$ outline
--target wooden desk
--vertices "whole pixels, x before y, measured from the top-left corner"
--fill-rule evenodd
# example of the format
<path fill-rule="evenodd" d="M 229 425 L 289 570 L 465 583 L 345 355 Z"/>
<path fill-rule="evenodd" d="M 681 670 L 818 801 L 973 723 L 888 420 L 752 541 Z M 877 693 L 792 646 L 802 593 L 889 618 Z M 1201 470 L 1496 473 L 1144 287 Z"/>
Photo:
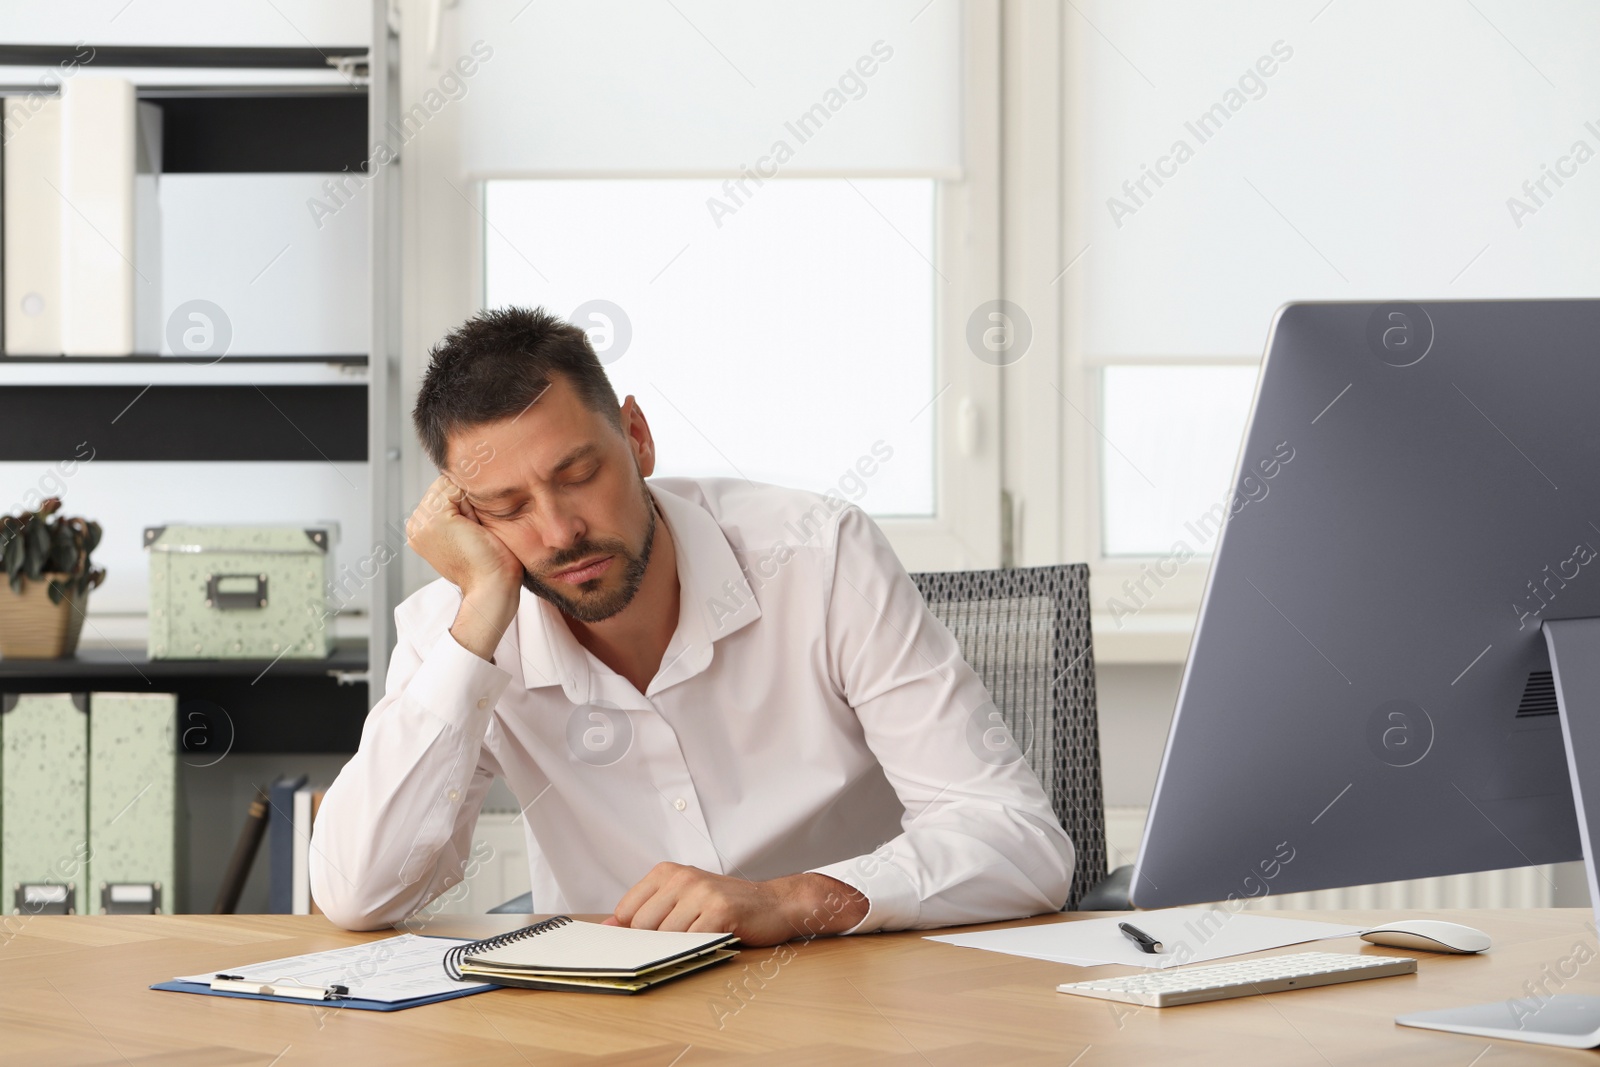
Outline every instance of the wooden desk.
<path fill-rule="evenodd" d="M 1520 996 L 1523 984 L 1595 940 L 1587 909 L 1415 912 L 1467 923 L 1490 932 L 1496 945 L 1485 957 L 1419 955 L 1419 974 L 1172 1009 L 1143 1009 L 1057 994 L 1057 982 L 1110 974 L 927 942 L 918 932 L 827 940 L 746 951 L 736 961 L 633 998 L 506 989 L 390 1014 L 151 991 L 150 982 L 387 936 L 341 932 L 320 916 L 7 917 L 0 957 L 0 1063 L 18 1064 L 340 1065 L 450 1064 L 631 1064 L 677 1067 L 733 1063 L 958 1065 L 979 1064 L 1313 1064 L 1433 1064 L 1466 1067 L 1549 1062 L 1594 1064 L 1596 1055 L 1396 1027 L 1394 1014 Z M 437 920 L 426 932 L 478 937 L 520 925 L 509 915 Z M 1330 911 L 1303 915 L 1356 924 L 1396 917 L 1388 912 Z M 1600 994 L 1594 965 L 1560 988 L 1565 992 Z M 1305 947 L 1401 955 L 1352 938 Z M 743 986 L 741 1000 L 730 996 L 730 982 Z M 1029 921 L 1071 921 L 1076 915 Z"/>

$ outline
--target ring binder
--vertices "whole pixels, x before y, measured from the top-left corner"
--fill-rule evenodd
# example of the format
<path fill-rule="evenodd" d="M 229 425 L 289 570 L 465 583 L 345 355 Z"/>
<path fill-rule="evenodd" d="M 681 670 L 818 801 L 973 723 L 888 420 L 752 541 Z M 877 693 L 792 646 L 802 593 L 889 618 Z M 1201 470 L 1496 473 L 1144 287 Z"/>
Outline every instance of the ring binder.
<path fill-rule="evenodd" d="M 488 952 L 543 933 L 575 921 L 571 916 L 558 915 L 549 919 L 506 933 L 453 947 L 446 952 L 444 958 L 444 968 L 449 977 L 458 981 L 464 980 L 458 964 L 465 955 Z"/>

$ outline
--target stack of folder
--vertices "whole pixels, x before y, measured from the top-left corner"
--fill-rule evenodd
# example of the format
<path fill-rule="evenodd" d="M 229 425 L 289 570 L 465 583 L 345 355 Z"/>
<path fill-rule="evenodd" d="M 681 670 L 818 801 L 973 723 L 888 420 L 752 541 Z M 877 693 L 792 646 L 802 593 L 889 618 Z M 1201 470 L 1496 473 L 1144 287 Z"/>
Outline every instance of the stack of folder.
<path fill-rule="evenodd" d="M 59 98 L 9 98 L 3 102 L 7 118 L 4 177 L 4 329 L 6 354 L 111 356 L 158 352 L 161 344 L 161 224 L 157 182 L 161 166 L 162 122 L 158 105 L 137 102 L 134 86 L 125 79 L 82 73 L 63 83 Z"/>
<path fill-rule="evenodd" d="M 5 694 L 0 700 L 0 880 L 6 892 L 5 911 L 15 914 L 132 913 L 174 913 L 181 903 L 179 874 L 186 837 L 177 766 L 177 697 L 172 694 Z"/>

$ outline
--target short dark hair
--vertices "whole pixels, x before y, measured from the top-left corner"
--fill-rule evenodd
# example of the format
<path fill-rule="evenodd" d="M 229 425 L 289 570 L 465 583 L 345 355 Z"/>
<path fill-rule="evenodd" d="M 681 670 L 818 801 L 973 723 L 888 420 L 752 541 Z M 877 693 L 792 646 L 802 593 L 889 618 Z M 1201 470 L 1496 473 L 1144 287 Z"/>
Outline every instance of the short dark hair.
<path fill-rule="evenodd" d="M 488 423 L 520 413 L 551 384 L 552 375 L 561 374 L 571 383 L 583 405 L 603 415 L 621 433 L 621 421 L 617 396 L 584 331 L 540 308 L 505 307 L 480 311 L 446 336 L 430 350 L 430 360 L 412 415 L 417 434 L 434 465 L 442 470 L 446 466 L 449 434 L 461 428 Z"/>

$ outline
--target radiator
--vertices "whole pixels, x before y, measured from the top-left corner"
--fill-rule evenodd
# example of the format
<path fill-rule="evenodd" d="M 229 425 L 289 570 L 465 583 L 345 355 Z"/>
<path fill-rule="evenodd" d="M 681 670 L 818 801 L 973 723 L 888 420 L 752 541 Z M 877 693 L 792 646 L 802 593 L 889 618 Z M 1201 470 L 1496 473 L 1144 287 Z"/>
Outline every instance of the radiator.
<path fill-rule="evenodd" d="M 1548 908 L 1556 905 L 1557 870 L 1555 864 L 1270 896 L 1251 900 L 1247 906 L 1255 910 L 1324 909 Z M 1107 853 L 1112 867 L 1135 862 L 1148 809 L 1144 808 L 1108 807 L 1106 813 Z"/>

